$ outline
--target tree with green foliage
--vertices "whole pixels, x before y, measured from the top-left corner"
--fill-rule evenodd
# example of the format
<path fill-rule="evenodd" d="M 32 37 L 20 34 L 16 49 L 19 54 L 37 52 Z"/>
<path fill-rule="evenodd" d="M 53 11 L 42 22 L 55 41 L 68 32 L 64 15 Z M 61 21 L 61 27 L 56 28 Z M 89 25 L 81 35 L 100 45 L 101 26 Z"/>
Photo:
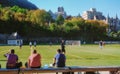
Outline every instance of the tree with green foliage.
<path fill-rule="evenodd" d="M 29 12 L 28 17 L 30 17 L 30 21 L 34 23 L 38 24 L 42 26 L 43 26 L 47 23 L 48 25 L 50 20 L 51 22 L 52 17 L 49 15 L 51 14 L 49 14 L 44 10 L 34 10 L 33 12 L 33 10 Z M 30 15 L 29 16 L 29 14 L 30 14 Z"/>
<path fill-rule="evenodd" d="M 17 12 L 19 8 L 19 6 L 14 6 L 10 8 L 12 11 Z"/>
<path fill-rule="evenodd" d="M 56 19 L 56 22 L 58 25 L 62 25 L 64 23 L 64 19 L 62 15 L 58 15 Z"/>
<path fill-rule="evenodd" d="M 35 10 L 28 10 L 23 8 L 17 7 L 19 6 L 8 7 L 4 7 L 0 6 L 0 33 L 11 33 L 16 31 L 22 35 L 22 36 L 31 37 L 56 37 L 71 38 L 84 40 L 89 41 L 101 40 L 105 39 L 107 35 L 107 31 L 106 30 L 108 26 L 108 25 L 103 22 L 104 21 L 92 20 L 85 20 L 79 17 L 73 17 L 69 16 L 68 18 L 64 19 L 62 15 L 59 15 L 54 22 L 50 14 L 44 10 L 39 10 L 41 9 Z M 119 32 L 118 33 L 112 34 L 111 35 L 111 36 L 116 37 L 120 37 Z"/>

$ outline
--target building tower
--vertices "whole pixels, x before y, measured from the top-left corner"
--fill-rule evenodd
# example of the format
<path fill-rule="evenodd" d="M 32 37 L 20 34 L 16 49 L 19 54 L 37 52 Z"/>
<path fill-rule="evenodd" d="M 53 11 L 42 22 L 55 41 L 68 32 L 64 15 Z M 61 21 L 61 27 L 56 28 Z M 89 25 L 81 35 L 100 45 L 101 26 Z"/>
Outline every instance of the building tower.
<path fill-rule="evenodd" d="M 58 12 L 64 12 L 64 8 L 62 7 L 58 7 Z"/>

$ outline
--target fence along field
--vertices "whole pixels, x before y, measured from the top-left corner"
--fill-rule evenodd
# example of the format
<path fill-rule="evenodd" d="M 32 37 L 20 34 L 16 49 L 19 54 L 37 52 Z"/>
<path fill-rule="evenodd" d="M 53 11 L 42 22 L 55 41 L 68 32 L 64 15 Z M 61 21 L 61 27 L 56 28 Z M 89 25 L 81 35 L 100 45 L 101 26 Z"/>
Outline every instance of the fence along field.
<path fill-rule="evenodd" d="M 102 48 L 104 49 L 100 49 L 98 45 L 84 45 L 78 46 L 66 45 L 66 55 L 67 59 L 66 64 L 68 66 L 120 66 L 120 45 L 118 44 L 107 44 Z M 30 54 L 30 47 L 27 45 L 26 45 L 21 48 L 23 49 L 19 49 L 19 47 L 17 46 L 0 46 L 0 55 L 1 53 L 0 59 L 0 63 L 2 66 L 2 68 L 5 68 L 6 60 L 6 59 L 3 55 L 9 51 L 9 49 L 13 48 L 15 49 L 15 53 L 19 56 L 19 61 L 22 61 L 23 63 L 23 67 L 24 65 L 24 64 L 27 60 Z M 56 51 L 59 47 L 60 49 L 60 45 L 51 45 L 53 46 L 47 45 L 37 45 L 37 46 L 36 50 L 37 48 L 38 53 L 40 53 L 42 57 L 42 66 L 51 64 L 53 62 L 53 58 L 56 53 Z"/>

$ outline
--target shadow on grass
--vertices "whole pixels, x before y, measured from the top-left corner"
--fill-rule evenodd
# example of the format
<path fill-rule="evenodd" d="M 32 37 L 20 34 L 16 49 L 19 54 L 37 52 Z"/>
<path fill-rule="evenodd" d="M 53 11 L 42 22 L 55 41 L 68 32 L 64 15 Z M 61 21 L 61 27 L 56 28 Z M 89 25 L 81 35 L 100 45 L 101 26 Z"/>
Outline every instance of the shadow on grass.
<path fill-rule="evenodd" d="M 88 60 L 96 60 L 100 58 L 98 58 L 85 58 Z"/>
<path fill-rule="evenodd" d="M 6 60 L 0 60 L 1 61 L 8 61 Z"/>

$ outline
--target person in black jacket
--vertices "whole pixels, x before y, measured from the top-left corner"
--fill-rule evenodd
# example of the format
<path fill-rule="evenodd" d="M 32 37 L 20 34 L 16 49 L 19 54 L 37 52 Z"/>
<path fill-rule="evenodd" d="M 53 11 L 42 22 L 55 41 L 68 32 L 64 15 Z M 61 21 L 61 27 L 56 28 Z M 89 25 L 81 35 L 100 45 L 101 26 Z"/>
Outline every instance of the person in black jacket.
<path fill-rule="evenodd" d="M 63 39 L 61 43 L 61 47 L 62 53 L 66 54 L 64 53 L 66 53 L 65 48 L 65 44 Z"/>

